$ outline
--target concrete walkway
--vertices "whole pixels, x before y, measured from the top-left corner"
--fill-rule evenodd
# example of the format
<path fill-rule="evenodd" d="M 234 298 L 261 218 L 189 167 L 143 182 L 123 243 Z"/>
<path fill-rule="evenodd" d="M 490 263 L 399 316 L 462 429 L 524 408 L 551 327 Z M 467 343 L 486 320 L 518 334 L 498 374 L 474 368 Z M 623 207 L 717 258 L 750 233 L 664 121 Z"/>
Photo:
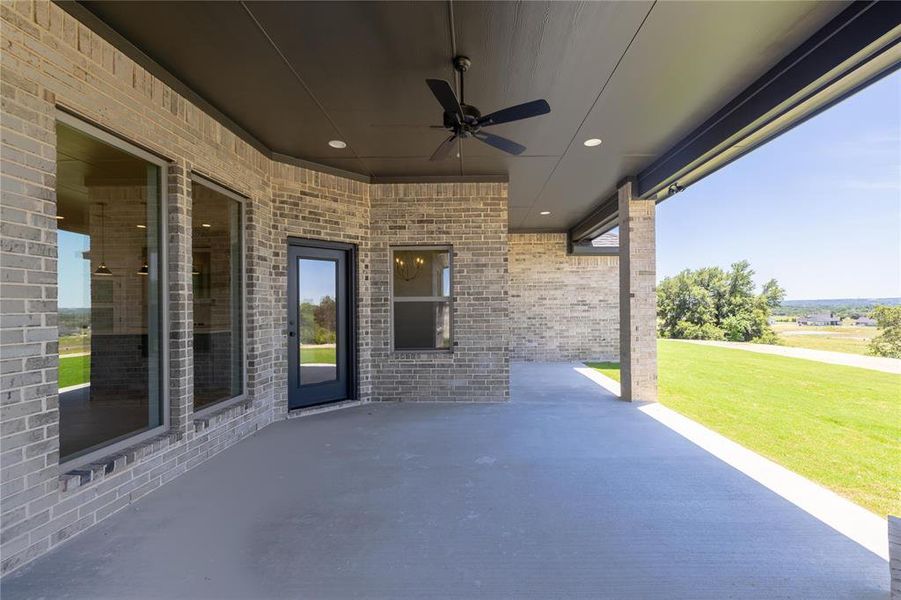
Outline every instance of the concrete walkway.
<path fill-rule="evenodd" d="M 888 598 L 888 564 L 883 560 L 643 413 L 640 406 L 621 402 L 567 365 L 514 365 L 510 404 L 372 404 L 280 422 L 226 451 L 2 581 L 3 600 L 25 598 L 652 598 Z"/>
<path fill-rule="evenodd" d="M 680 342 L 744 350 L 760 353 L 777 355 L 839 365 L 849 366 L 897 374 L 901 374 L 901 359 L 859 355 L 846 353 L 782 346 L 734 342 L 725 342 L 702 340 L 674 340 Z"/>

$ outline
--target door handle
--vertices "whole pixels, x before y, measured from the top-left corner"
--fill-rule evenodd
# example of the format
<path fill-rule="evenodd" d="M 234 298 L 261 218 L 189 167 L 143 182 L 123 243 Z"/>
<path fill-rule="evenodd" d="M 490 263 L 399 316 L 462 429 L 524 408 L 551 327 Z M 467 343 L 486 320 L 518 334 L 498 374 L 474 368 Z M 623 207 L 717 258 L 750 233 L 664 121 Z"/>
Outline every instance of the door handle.
<path fill-rule="evenodd" d="M 295 332 L 293 331 L 289 331 L 289 337 L 293 337 L 295 336 Z"/>

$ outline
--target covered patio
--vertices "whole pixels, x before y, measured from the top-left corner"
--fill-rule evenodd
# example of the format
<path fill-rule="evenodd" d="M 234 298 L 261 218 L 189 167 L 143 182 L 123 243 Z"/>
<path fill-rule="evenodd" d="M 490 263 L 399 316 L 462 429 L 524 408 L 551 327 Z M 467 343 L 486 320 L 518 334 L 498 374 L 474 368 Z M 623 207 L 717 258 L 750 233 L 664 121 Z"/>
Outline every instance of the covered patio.
<path fill-rule="evenodd" d="M 337 597 L 883 597 L 886 562 L 648 416 L 646 404 L 657 399 L 655 206 L 711 173 L 901 66 L 901 4 L 889 2 L 169 2 L 24 0 L 2 5 L 0 324 L 0 573 L 4 598 Z M 576 362 L 618 361 L 623 403 L 575 370 Z"/>
<path fill-rule="evenodd" d="M 78 537 L 4 578 L 3 594 L 11 598 L 352 598 L 547 598 L 552 597 L 633 598 L 884 598 L 888 592 L 885 561 L 646 415 L 639 404 L 624 403 L 575 370 L 578 364 L 513 364 L 510 403 L 373 403 L 276 423 L 213 458 Z"/>

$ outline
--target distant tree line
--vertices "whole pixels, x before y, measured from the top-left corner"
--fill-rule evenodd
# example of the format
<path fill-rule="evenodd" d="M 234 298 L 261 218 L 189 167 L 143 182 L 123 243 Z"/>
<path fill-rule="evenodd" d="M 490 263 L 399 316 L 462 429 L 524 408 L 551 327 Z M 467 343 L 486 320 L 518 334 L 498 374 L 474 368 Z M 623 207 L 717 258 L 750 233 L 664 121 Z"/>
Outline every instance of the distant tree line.
<path fill-rule="evenodd" d="M 661 337 L 683 339 L 720 340 L 766 343 L 778 343 L 778 338 L 769 323 L 773 308 L 779 306 L 786 293 L 773 278 L 764 284 L 760 293 L 755 293 L 754 272 L 747 261 L 740 261 L 733 264 L 728 271 L 715 267 L 683 271 L 675 276 L 666 278 L 658 285 L 657 300 L 658 330 Z"/>
<path fill-rule="evenodd" d="M 861 317 L 868 316 L 875 310 L 877 304 L 865 305 L 856 304 L 852 305 L 838 303 L 834 304 L 797 304 L 789 306 L 782 304 L 773 311 L 774 316 L 788 316 L 793 317 L 804 316 L 812 314 L 828 313 L 832 313 L 840 319 L 857 319 Z"/>

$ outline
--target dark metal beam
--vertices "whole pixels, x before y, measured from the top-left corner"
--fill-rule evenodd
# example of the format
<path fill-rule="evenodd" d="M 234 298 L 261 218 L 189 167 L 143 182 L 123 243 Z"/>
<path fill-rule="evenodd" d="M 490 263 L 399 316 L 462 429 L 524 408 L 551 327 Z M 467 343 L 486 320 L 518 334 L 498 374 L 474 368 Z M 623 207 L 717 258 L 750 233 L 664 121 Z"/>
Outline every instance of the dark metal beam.
<path fill-rule="evenodd" d="M 888 51 L 898 42 L 897 37 L 885 45 L 877 41 L 889 35 L 901 25 L 901 3 L 891 1 L 855 2 L 751 85 L 698 128 L 637 176 L 638 185 L 637 192 L 641 197 L 648 197 L 667 188 L 683 174 L 712 159 L 723 150 L 774 120 L 799 103 L 812 97 L 861 64 L 857 63 L 845 68 L 841 67 L 875 43 L 879 45 L 861 59 L 870 60 L 877 54 Z"/>
<path fill-rule="evenodd" d="M 619 246 L 594 246 L 590 243 L 573 243 L 568 239 L 567 248 L 567 256 L 619 256 Z"/>
<path fill-rule="evenodd" d="M 696 129 L 636 176 L 637 194 L 645 199 L 656 195 L 658 202 L 689 185 L 895 70 L 900 66 L 899 45 L 901 38 L 901 1 L 856 1 Z M 569 232 L 575 242 L 598 235 L 612 228 L 618 220 L 616 200 L 615 196 L 607 199 Z"/>
<path fill-rule="evenodd" d="M 615 193 L 601 203 L 597 208 L 584 218 L 580 222 L 570 229 L 568 235 L 570 239 L 577 243 L 587 239 L 592 239 L 605 231 L 613 228 L 616 224 L 618 217 L 618 195 Z"/>

